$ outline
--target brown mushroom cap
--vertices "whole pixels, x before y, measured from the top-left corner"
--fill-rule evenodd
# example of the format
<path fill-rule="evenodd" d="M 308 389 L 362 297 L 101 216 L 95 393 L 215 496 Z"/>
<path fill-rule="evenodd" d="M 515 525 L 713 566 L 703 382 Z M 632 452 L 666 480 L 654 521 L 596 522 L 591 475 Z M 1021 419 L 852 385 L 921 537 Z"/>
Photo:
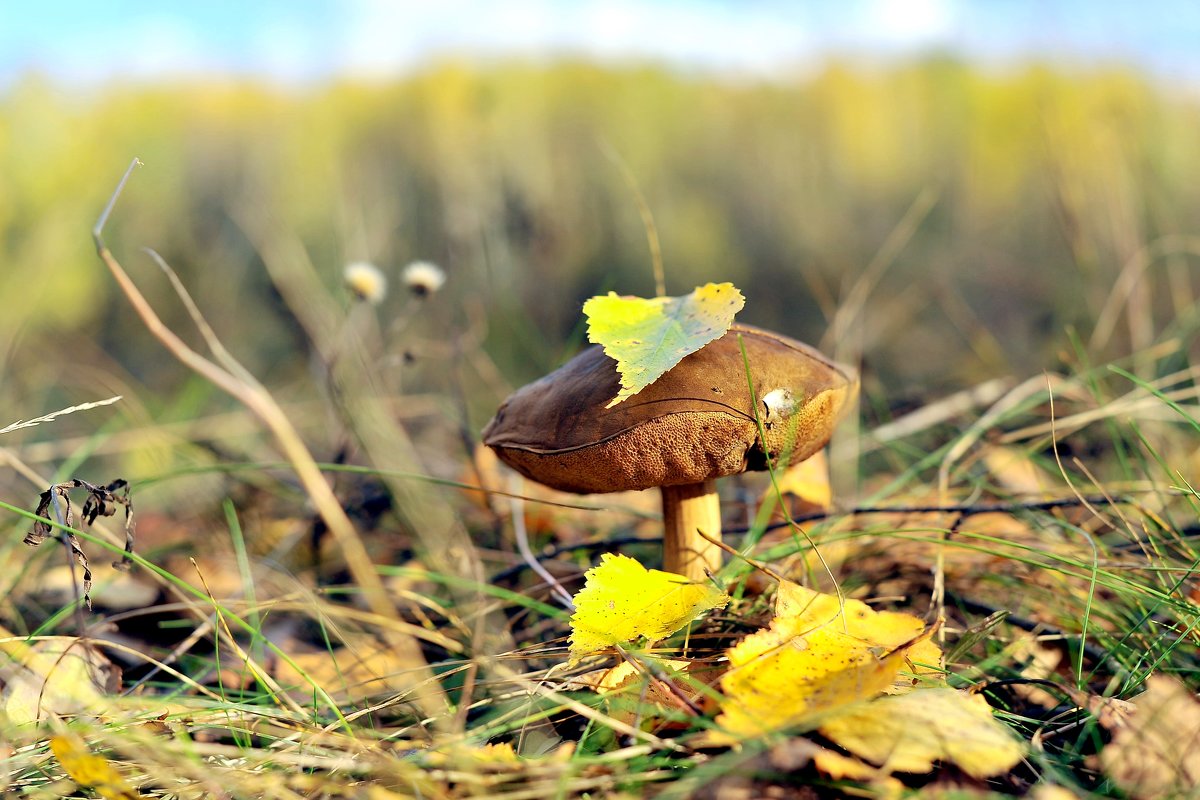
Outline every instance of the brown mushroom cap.
<path fill-rule="evenodd" d="M 766 424 L 766 445 L 772 464 L 786 454 L 789 465 L 809 457 L 828 442 L 834 426 L 858 386 L 854 373 L 796 340 L 737 323 L 725 335 L 688 356 L 652 384 L 609 410 L 604 407 L 620 390 L 616 363 L 598 346 L 590 347 L 549 375 L 518 390 L 504 402 L 483 432 L 483 440 L 503 461 L 527 477 L 558 490 L 582 493 L 624 491 L 695 483 L 743 471 L 767 469 L 767 459 L 761 447 L 739 341 L 744 341 L 760 415 Z M 763 403 L 763 398 L 780 389 L 789 391 L 795 408 L 782 417 Z"/>

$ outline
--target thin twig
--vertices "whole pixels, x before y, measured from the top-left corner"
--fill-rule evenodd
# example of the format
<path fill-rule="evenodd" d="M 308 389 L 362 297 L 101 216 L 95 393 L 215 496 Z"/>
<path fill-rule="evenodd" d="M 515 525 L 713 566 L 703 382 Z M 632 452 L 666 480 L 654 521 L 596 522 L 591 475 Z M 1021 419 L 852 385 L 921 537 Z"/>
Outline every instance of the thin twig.
<path fill-rule="evenodd" d="M 702 530 L 697 529 L 697 533 L 703 538 L 736 558 L 749 564 L 778 582 L 783 583 L 786 579 L 781 574 L 775 571 L 762 562 L 752 558 L 717 538 L 711 536 Z"/>
<path fill-rule="evenodd" d="M 1084 496 L 1046 500 L 1012 502 L 913 505 L 899 506 L 857 506 L 852 508 L 816 511 L 792 516 L 792 520 L 772 523 L 765 527 L 765 531 L 791 528 L 794 523 L 818 522 L 832 518 L 874 514 L 912 515 L 935 513 L 943 513 L 967 516 L 995 513 L 1013 513 L 1019 511 L 1043 511 L 1088 505 L 1127 504 L 1134 502 L 1128 497 Z M 587 542 L 558 545 L 536 556 L 538 561 L 552 560 L 562 555 L 583 550 L 597 550 L 623 546 L 656 543 L 656 539 L 639 536 L 622 536 Z M 510 566 L 492 576 L 492 583 L 501 583 L 514 577 L 529 566 L 522 562 Z M 723 535 L 736 536 L 748 534 L 754 526 L 741 526 L 723 529 Z"/>
<path fill-rule="evenodd" d="M 553 575 L 541 565 L 530 548 L 524 514 L 524 501 L 518 498 L 515 491 L 510 499 L 511 507 L 511 516 L 515 538 L 520 554 L 530 568 L 546 581 L 551 591 L 565 608 L 572 611 L 576 608 L 572 597 Z M 515 479 L 520 480 L 519 476 Z"/>

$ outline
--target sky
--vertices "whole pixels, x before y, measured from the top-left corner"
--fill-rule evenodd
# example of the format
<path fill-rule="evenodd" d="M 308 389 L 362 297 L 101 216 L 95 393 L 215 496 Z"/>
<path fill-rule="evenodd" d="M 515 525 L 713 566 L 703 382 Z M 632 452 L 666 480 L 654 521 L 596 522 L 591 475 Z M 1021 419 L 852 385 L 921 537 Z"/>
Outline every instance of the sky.
<path fill-rule="evenodd" d="M 1168 81 L 1200 82 L 1200 0 L 690 0 L 425 0 L 43 0 L 0 0 L 0 88 L 33 71 L 67 85 L 88 86 L 116 80 L 150 81 L 188 76 L 242 76 L 299 84 L 335 78 L 384 79 L 412 71 L 439 58 L 548 57 L 571 55 L 614 61 L 631 58 L 658 61 L 683 69 L 768 78 L 818 64 L 830 55 L 879 59 L 942 51 L 1002 67 L 1033 57 L 1076 64 L 1133 63 Z"/>

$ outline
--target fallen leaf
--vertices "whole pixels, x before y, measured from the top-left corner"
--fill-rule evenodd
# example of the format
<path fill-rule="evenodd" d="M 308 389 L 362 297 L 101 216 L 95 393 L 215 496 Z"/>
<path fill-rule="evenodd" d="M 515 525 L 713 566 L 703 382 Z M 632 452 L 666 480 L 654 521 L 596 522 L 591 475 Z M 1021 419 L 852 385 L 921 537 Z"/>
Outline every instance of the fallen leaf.
<path fill-rule="evenodd" d="M 1002 488 L 1013 494 L 1038 496 L 1046 492 L 1048 485 L 1045 473 L 1037 467 L 1030 455 L 1018 448 L 998 445 L 989 445 L 981 458 L 988 471 Z"/>
<path fill-rule="evenodd" d="M 911 674 L 926 677 L 941 675 L 941 649 L 927 637 L 919 636 L 927 628 L 923 620 L 911 614 L 889 611 L 878 611 L 859 600 L 821 593 L 788 581 L 782 581 L 777 589 L 775 611 L 777 617 L 796 617 L 813 626 L 830 626 L 843 632 L 846 636 L 858 639 L 872 646 L 893 649 L 909 644 L 907 655 Z"/>
<path fill-rule="evenodd" d="M 776 478 L 774 486 L 767 489 L 772 492 L 776 490 L 783 495 L 791 495 L 795 500 L 790 509 L 790 514 L 795 515 L 826 510 L 831 506 L 832 498 L 828 461 L 825 450 L 821 450 L 812 456 L 789 467 Z"/>
<path fill-rule="evenodd" d="M 648 570 L 635 560 L 625 555 L 602 554 L 600 565 L 587 571 L 585 585 L 574 598 L 576 608 L 571 620 L 570 658 L 573 662 L 588 654 L 643 637 L 650 641 L 657 641 L 675 632 L 704 612 L 726 605 L 730 597 L 713 586 L 691 582 L 682 575 L 656 570 Z"/>
<path fill-rule="evenodd" d="M 50 740 L 50 748 L 67 774 L 80 786 L 91 789 L 106 800 L 130 800 L 141 797 L 125 780 L 119 771 L 104 757 L 91 753 L 84 742 L 78 737 L 72 734 L 53 736 Z"/>
<path fill-rule="evenodd" d="M 753 634 L 728 651 L 730 668 L 719 684 L 725 697 L 721 704 L 722 714 L 715 720 L 726 731 L 737 736 L 754 736 L 781 729 L 813 724 L 818 717 L 832 710 L 878 695 L 892 685 L 905 662 L 907 652 L 919 640 L 914 640 L 890 651 L 849 636 L 829 626 L 815 628 L 799 617 L 776 617 L 769 629 Z M 930 630 L 920 635 L 927 638 Z"/>
<path fill-rule="evenodd" d="M 1005 774 L 1020 761 L 1024 752 L 1022 745 L 1007 728 L 993 718 L 990 708 L 982 697 L 947 688 L 926 688 L 900 695 L 883 697 L 845 710 L 822 721 L 819 732 L 848 751 L 890 772 L 924 773 L 930 771 L 936 761 L 951 762 L 976 779 Z"/>
<path fill-rule="evenodd" d="M 1011 659 L 1017 663 L 1023 664 L 1019 674 L 1023 681 L 1016 682 L 1012 690 L 1023 699 L 1047 709 L 1055 708 L 1062 700 L 1056 692 L 1051 692 L 1040 686 L 1041 682 L 1049 680 L 1052 684 L 1064 659 L 1064 651 L 1044 645 L 1037 636 L 1029 635 L 1013 643 L 1009 650 Z"/>
<path fill-rule="evenodd" d="M 105 562 L 94 566 L 91 596 L 94 606 L 110 611 L 126 611 L 151 606 L 158 596 L 158 588 L 137 573 L 116 568 L 112 564 Z M 64 564 L 46 570 L 37 582 L 35 590 L 44 602 L 65 605 L 78 598 L 80 588 L 78 570 Z"/>
<path fill-rule="evenodd" d="M 512 744 L 508 742 L 486 744 L 479 748 L 477 759 L 482 764 L 492 763 L 497 764 L 516 764 L 519 760 Z"/>
<path fill-rule="evenodd" d="M 0 664 L 0 677 L 5 685 L 0 700 L 0 709 L 14 725 L 36 724 L 49 714 L 66 715 L 85 713 L 100 713 L 112 704 L 108 695 L 119 687 L 121 673 L 118 667 L 96 649 L 76 639 L 55 639 L 39 642 L 16 655 L 10 663 Z"/>
<path fill-rule="evenodd" d="M 705 785 L 706 791 L 699 795 L 706 798 L 807 798 L 827 796 L 850 797 L 859 796 L 885 800 L 901 797 L 905 787 L 900 781 L 884 772 L 852 757 L 843 755 L 803 737 L 785 737 L 763 751 L 740 762 L 738 768 L 723 773 Z M 868 792 L 846 785 L 838 791 L 815 792 L 808 776 L 798 774 L 810 766 L 834 781 L 851 781 L 869 786 Z M 787 776 L 789 785 L 799 791 L 780 791 L 778 776 Z"/>
<path fill-rule="evenodd" d="M 1089 695 L 1083 705 L 1103 728 L 1110 731 L 1114 731 L 1129 725 L 1136 714 L 1137 708 L 1135 703 L 1117 698 Z"/>
<path fill-rule="evenodd" d="M 1111 741 L 1101 752 L 1099 758 L 1102 769 L 1128 795 L 1143 800 L 1170 797 L 1195 796 L 1200 788 L 1200 701 L 1176 678 L 1154 675 L 1147 680 L 1147 690 L 1132 701 L 1137 709 L 1125 725 L 1117 729 Z"/>
<path fill-rule="evenodd" d="M 602 346 L 605 353 L 617 362 L 621 388 L 617 395 L 606 407 L 610 408 L 648 386 L 689 355 L 728 331 L 736 314 L 744 305 L 744 296 L 730 283 L 709 283 L 682 297 L 660 297 L 649 299 L 618 295 L 614 292 L 589 299 L 582 307 L 588 321 L 588 339 Z"/>
<path fill-rule="evenodd" d="M 819 717 L 835 709 L 865 700 L 887 691 L 909 690 L 915 678 L 899 676 L 903 667 L 937 674 L 937 668 L 917 666 L 920 661 L 937 665 L 941 650 L 927 641 L 934 631 L 913 615 L 875 611 L 860 601 L 825 595 L 784 580 L 776 596 L 776 615 L 769 628 L 748 636 L 727 652 L 730 667 L 719 683 L 724 695 L 717 723 L 733 736 L 752 736 L 785 728 L 815 725 Z M 717 732 L 715 741 L 729 740 Z"/>
<path fill-rule="evenodd" d="M 315 683 L 341 704 L 359 704 L 388 695 L 395 695 L 415 704 L 424 714 L 431 715 L 445 712 L 446 700 L 443 691 L 422 654 L 420 643 L 412 637 L 392 630 L 386 643 L 372 635 L 347 632 L 341 633 L 342 645 L 328 649 L 291 647 L 290 660 L 279 659 L 272 670 L 273 675 L 281 686 L 299 700 L 311 699 Z"/>
<path fill-rule="evenodd" d="M 812 756 L 813 765 L 821 772 L 834 780 L 851 780 L 875 784 L 888 796 L 899 796 L 902 786 L 899 782 L 876 769 L 860 761 L 825 748 L 819 748 Z"/>

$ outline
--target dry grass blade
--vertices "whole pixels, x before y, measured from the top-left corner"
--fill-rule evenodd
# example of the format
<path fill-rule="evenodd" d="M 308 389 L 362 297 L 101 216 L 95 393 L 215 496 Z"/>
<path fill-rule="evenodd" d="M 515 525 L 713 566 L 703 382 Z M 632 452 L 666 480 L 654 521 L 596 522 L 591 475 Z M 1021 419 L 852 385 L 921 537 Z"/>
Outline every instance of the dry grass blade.
<path fill-rule="evenodd" d="M 38 417 L 28 420 L 19 420 L 0 429 L 0 435 L 6 434 L 18 430 L 33 427 L 43 423 L 52 421 L 60 417 L 75 413 L 113 404 L 121 400 L 122 396 L 118 395 L 104 400 L 85 403 L 69 407 Z"/>
<path fill-rule="evenodd" d="M 243 229 L 261 253 L 264 266 L 278 290 L 322 356 L 331 398 L 345 432 L 352 437 L 394 500 L 394 509 L 422 542 L 422 557 L 434 572 L 467 578 L 468 584 L 447 587 L 465 616 L 476 619 L 475 644 L 477 652 L 498 653 L 513 647 L 504 622 L 495 613 L 494 604 L 477 588 L 487 581 L 484 567 L 467 531 L 448 506 L 431 493 L 418 491 L 408 482 L 396 479 L 400 473 L 425 473 L 421 458 L 405 427 L 398 422 L 385 377 L 372 365 L 374 356 L 352 324 L 343 327 L 335 307 L 301 241 L 275 229 L 261 213 L 248 208 L 239 215 Z"/>
<path fill-rule="evenodd" d="M 978 406 L 992 404 L 1013 388 L 1014 379 L 1007 377 L 989 379 L 978 385 L 932 402 L 869 431 L 860 446 L 864 453 L 875 450 L 886 444 L 921 432 L 971 411 Z"/>
<path fill-rule="evenodd" d="M 264 388 L 247 382 L 193 350 L 161 320 L 124 269 L 104 244 L 102 234 L 105 223 L 132 172 L 141 162 L 134 158 L 92 231 L 98 254 L 147 328 L 179 361 L 241 402 L 255 414 L 272 433 L 281 449 L 294 468 L 318 512 L 343 551 L 350 569 L 372 610 L 385 617 L 394 617 L 396 612 L 358 534 L 287 415 Z"/>

